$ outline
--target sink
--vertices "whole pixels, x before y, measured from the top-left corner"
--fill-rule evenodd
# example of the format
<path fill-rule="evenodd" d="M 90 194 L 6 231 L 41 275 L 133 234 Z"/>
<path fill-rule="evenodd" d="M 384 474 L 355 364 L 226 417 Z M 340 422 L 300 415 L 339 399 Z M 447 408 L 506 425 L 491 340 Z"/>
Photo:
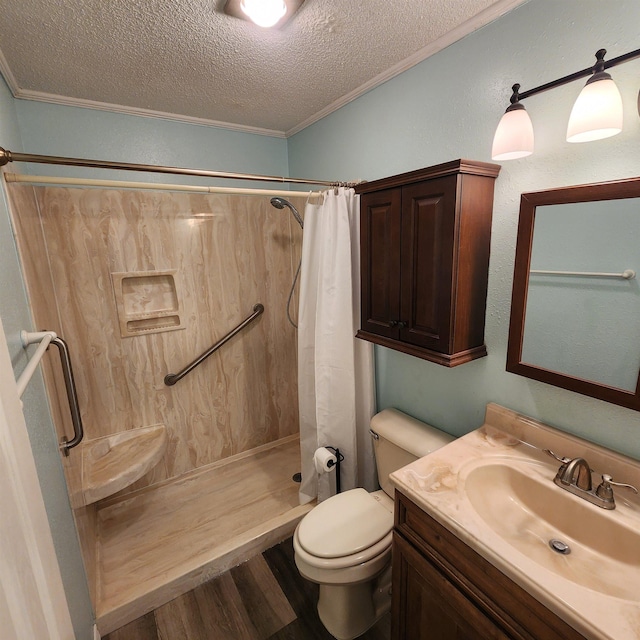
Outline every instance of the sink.
<path fill-rule="evenodd" d="M 624 524 L 616 512 L 602 509 L 557 487 L 553 482 L 554 471 L 547 465 L 535 461 L 525 462 L 519 458 L 514 460 L 494 459 L 482 464 L 473 463 L 461 469 L 459 486 L 474 510 L 489 528 L 503 540 L 535 562 L 565 579 L 592 590 L 621 599 L 637 601 L 640 593 L 640 532 Z M 566 555 L 552 549 L 549 542 L 556 539 L 569 546 L 571 552 Z"/>
<path fill-rule="evenodd" d="M 603 509 L 555 485 L 553 481 L 559 465 L 544 453 L 547 448 L 569 459 L 584 458 L 594 471 L 593 478 L 597 484 L 600 474 L 609 474 L 616 480 L 640 487 L 640 461 L 599 446 L 501 406 L 491 403 L 487 405 L 484 425 L 389 475 L 393 486 L 465 544 L 589 640 L 640 640 L 640 498 L 622 488 L 615 488 L 616 506 L 614 510 Z M 554 539 L 570 547 L 570 553 L 565 555 L 552 549 L 549 544 Z"/>

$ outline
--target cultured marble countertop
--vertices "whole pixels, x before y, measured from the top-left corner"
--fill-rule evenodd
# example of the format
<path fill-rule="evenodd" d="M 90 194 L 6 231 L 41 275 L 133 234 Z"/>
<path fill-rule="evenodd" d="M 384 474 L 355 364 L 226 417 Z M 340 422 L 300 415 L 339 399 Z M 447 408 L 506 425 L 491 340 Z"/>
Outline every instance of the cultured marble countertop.
<path fill-rule="evenodd" d="M 640 591 L 636 593 L 636 600 L 625 599 L 579 585 L 563 576 L 565 563 L 578 558 L 551 554 L 546 564 L 557 562 L 551 570 L 532 559 L 541 550 L 532 548 L 547 541 L 531 540 L 531 553 L 527 553 L 523 542 L 519 539 L 520 550 L 506 541 L 491 528 L 473 507 L 466 493 L 465 485 L 469 470 L 492 461 L 524 466 L 544 483 L 546 477 L 551 488 L 564 491 L 552 483 L 559 464 L 541 450 L 549 448 L 559 455 L 571 458 L 584 457 L 594 471 L 594 487 L 599 479 L 598 473 L 609 473 L 615 479 L 640 487 L 640 463 L 624 456 L 564 433 L 498 405 L 489 404 L 483 426 L 390 475 L 395 487 L 483 557 L 587 638 L 595 640 L 638 640 L 640 636 Z M 604 512 L 602 520 L 605 530 L 609 517 L 640 534 L 640 501 L 629 492 L 614 487 L 617 507 L 613 512 L 601 509 L 567 493 L 570 498 L 584 502 L 585 509 L 597 509 Z M 604 561 L 584 568 L 588 572 L 593 569 L 594 580 L 606 578 L 616 581 L 615 564 Z M 632 563 L 626 568 L 640 576 L 640 548 L 637 548 L 637 566 Z"/>

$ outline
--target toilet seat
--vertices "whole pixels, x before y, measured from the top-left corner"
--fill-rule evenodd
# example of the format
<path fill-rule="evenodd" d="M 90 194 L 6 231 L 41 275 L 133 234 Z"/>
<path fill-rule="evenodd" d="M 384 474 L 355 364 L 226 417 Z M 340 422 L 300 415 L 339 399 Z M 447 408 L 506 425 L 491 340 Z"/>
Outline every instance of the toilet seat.
<path fill-rule="evenodd" d="M 393 522 L 393 514 L 375 497 L 363 489 L 359 488 L 335 495 L 317 506 L 302 519 L 295 532 L 296 551 L 305 562 L 315 567 L 325 569 L 338 569 L 358 565 L 384 553 L 391 545 Z"/>
<path fill-rule="evenodd" d="M 379 541 L 374 545 L 355 554 L 348 555 L 338 558 L 322 558 L 309 553 L 304 549 L 300 541 L 298 530 L 294 532 L 294 550 L 300 560 L 317 569 L 333 570 L 344 569 L 364 564 L 383 555 L 391 549 L 392 539 L 392 532 Z"/>

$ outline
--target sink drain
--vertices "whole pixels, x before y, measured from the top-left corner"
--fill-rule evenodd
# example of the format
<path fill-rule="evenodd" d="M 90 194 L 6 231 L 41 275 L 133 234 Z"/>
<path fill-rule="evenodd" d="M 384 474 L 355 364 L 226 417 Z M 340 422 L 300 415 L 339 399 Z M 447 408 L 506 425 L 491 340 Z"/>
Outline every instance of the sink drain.
<path fill-rule="evenodd" d="M 549 545 L 552 550 L 560 554 L 567 555 L 571 553 L 571 549 L 570 549 L 569 545 L 558 539 L 549 539 Z"/>

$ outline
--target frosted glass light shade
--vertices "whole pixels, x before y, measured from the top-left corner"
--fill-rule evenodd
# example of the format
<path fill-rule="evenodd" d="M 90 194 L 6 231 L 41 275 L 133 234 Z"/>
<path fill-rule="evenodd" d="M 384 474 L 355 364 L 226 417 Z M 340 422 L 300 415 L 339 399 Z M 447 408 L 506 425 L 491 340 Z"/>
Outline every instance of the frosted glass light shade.
<path fill-rule="evenodd" d="M 266 28 L 273 26 L 283 17 L 287 10 L 284 0 L 241 0 L 241 8 L 252 21 L 259 26 Z"/>
<path fill-rule="evenodd" d="M 605 78 L 588 81 L 578 97 L 571 112 L 567 130 L 567 141 L 572 143 L 598 140 L 618 134 L 622 130 L 623 120 L 623 111 L 621 95 L 615 83 L 606 73 Z"/>
<path fill-rule="evenodd" d="M 532 154 L 534 149 L 534 135 L 531 120 L 523 105 L 516 103 L 509 107 L 501 119 L 498 126 L 494 137 L 492 149 L 492 159 L 500 161 L 509 160 L 525 157 Z"/>

